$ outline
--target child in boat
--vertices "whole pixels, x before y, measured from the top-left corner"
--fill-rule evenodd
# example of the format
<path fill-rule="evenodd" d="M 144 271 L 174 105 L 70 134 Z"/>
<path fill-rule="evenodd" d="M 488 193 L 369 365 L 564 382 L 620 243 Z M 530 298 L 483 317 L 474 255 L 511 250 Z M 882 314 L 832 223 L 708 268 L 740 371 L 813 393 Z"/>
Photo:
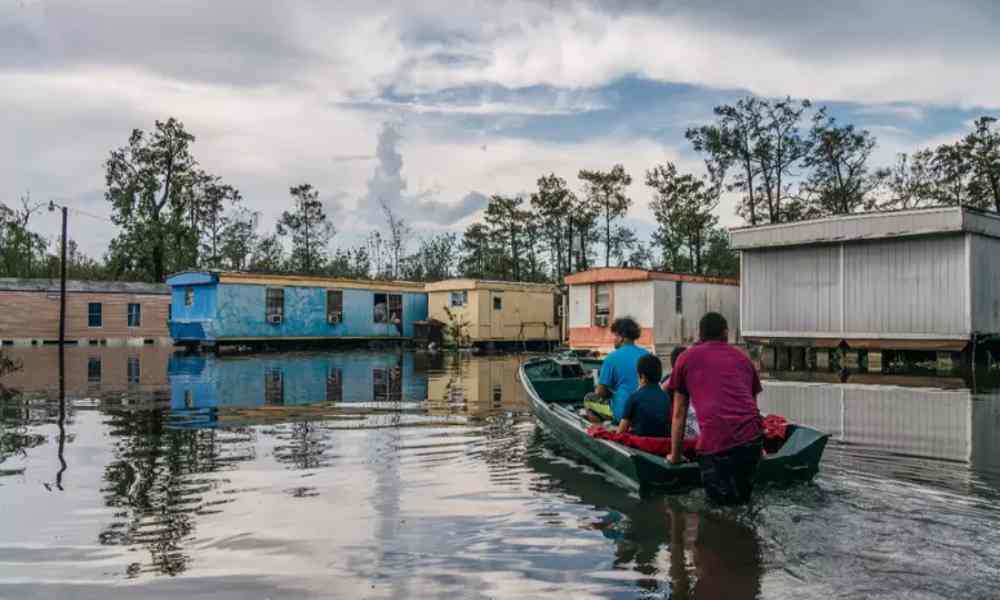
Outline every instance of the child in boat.
<path fill-rule="evenodd" d="M 672 412 L 671 398 L 660 388 L 659 383 L 662 376 L 662 363 L 654 354 L 645 354 L 638 359 L 637 370 L 639 388 L 627 398 L 617 432 L 622 433 L 630 432 L 634 435 L 648 437 L 668 437 Z"/>
<path fill-rule="evenodd" d="M 686 346 L 677 346 L 672 349 L 670 359 L 671 371 L 666 372 L 660 382 L 662 389 L 669 395 L 672 406 L 674 395 L 673 391 L 669 389 L 668 384 L 673 367 L 677 365 L 681 354 L 686 350 Z M 694 408 L 689 406 L 685 427 L 685 438 L 697 438 L 700 432 Z"/>

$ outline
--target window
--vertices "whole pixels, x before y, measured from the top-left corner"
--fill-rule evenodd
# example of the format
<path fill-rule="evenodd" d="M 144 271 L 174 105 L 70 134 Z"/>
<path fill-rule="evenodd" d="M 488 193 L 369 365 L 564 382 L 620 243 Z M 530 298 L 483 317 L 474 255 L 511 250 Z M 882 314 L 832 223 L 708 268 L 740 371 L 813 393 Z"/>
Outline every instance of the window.
<path fill-rule="evenodd" d="M 185 306 L 192 306 L 194 298 L 194 288 L 188 286 L 185 290 L 184 302 Z"/>
<path fill-rule="evenodd" d="M 141 327 L 141 305 L 137 303 L 129 303 L 127 309 L 127 315 L 128 327 Z"/>
<path fill-rule="evenodd" d="M 102 303 L 88 303 L 88 327 L 94 328 L 98 328 L 102 326 Z"/>
<path fill-rule="evenodd" d="M 283 371 L 279 368 L 270 368 L 265 370 L 264 376 L 265 378 L 265 404 L 283 404 L 284 400 Z"/>
<path fill-rule="evenodd" d="M 127 381 L 129 385 L 136 385 L 140 383 L 140 378 L 141 374 L 140 367 L 140 358 L 137 356 L 130 356 L 127 360 Z"/>
<path fill-rule="evenodd" d="M 683 282 L 676 282 L 675 307 L 675 313 L 679 315 L 683 313 L 683 288 L 682 286 Z"/>
<path fill-rule="evenodd" d="M 375 293 L 373 299 L 374 310 L 373 315 L 373 321 L 376 323 L 394 323 L 401 332 L 403 315 L 402 296 L 398 294 Z"/>
<path fill-rule="evenodd" d="M 462 307 L 466 305 L 468 301 L 468 291 L 455 291 L 450 293 L 450 307 Z"/>
<path fill-rule="evenodd" d="M 557 294 L 553 294 L 553 323 L 557 326 L 561 324 L 562 310 L 563 312 L 562 301 L 562 297 Z"/>
<path fill-rule="evenodd" d="M 611 294 L 610 285 L 606 284 L 598 284 L 595 289 L 594 310 L 594 324 L 599 327 L 607 327 L 610 319 L 610 310 Z"/>
<path fill-rule="evenodd" d="M 284 313 L 284 290 L 279 288 L 266 288 L 266 322 L 273 324 L 279 324 L 283 321 Z"/>
<path fill-rule="evenodd" d="M 87 378 L 89 384 L 100 384 L 102 376 L 102 362 L 100 357 L 88 357 Z"/>
<path fill-rule="evenodd" d="M 343 322 L 343 292 L 340 290 L 327 290 L 327 320 L 328 324 L 338 324 Z"/>
<path fill-rule="evenodd" d="M 502 310 L 502 296 L 493 296 L 493 309 L 496 310 Z"/>
<path fill-rule="evenodd" d="M 341 402 L 342 400 L 343 389 L 342 384 L 342 372 L 340 368 L 332 367 L 329 370 L 326 391 L 326 398 L 327 402 Z"/>

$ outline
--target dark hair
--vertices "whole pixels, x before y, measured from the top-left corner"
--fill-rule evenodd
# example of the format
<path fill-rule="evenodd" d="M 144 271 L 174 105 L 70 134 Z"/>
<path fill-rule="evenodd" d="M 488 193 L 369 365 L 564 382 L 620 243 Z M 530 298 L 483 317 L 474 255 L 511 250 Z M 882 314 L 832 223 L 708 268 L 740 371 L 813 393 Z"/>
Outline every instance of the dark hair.
<path fill-rule="evenodd" d="M 611 332 L 632 341 L 636 340 L 640 337 L 641 331 L 639 326 L 633 318 L 629 317 L 622 317 L 615 320 L 610 327 Z"/>
<path fill-rule="evenodd" d="M 662 376 L 662 364 L 659 358 L 653 354 L 645 354 L 638 360 L 637 367 L 638 374 L 645 378 L 646 381 L 655 384 L 659 383 Z"/>
<path fill-rule="evenodd" d="M 671 367 L 675 367 L 677 363 L 679 356 L 686 350 L 686 346 L 675 346 L 671 352 L 670 359 L 670 363 Z"/>
<path fill-rule="evenodd" d="M 728 328 L 727 320 L 721 314 L 714 312 L 709 312 L 702 317 L 699 323 L 699 336 L 702 341 L 725 341 Z"/>

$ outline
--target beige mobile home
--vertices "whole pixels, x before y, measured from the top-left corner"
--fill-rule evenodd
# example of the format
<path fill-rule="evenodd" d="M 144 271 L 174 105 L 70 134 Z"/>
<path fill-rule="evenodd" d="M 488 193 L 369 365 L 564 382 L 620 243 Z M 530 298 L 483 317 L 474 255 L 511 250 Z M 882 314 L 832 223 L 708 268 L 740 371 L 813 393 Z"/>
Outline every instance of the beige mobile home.
<path fill-rule="evenodd" d="M 449 312 L 468 323 L 466 330 L 471 342 L 475 344 L 488 343 L 557 343 L 560 339 L 560 324 L 559 295 L 553 285 L 466 279 L 452 279 L 426 284 L 425 289 L 428 296 L 428 317 L 445 323 L 449 322 Z"/>

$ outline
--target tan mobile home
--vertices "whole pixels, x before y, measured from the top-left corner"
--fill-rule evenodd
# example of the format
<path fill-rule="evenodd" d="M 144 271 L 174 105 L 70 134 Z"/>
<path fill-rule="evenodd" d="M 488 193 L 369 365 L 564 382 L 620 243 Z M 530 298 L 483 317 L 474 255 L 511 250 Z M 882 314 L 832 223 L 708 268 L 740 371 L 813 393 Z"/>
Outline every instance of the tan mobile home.
<path fill-rule="evenodd" d="M 475 344 L 494 342 L 500 343 L 517 342 L 558 342 L 560 338 L 560 301 L 556 288 L 548 284 L 540 284 L 463 279 L 453 279 L 426 284 L 425 289 L 428 296 L 428 317 L 445 323 L 449 322 L 449 312 L 468 323 L 466 330 L 471 342 Z"/>

